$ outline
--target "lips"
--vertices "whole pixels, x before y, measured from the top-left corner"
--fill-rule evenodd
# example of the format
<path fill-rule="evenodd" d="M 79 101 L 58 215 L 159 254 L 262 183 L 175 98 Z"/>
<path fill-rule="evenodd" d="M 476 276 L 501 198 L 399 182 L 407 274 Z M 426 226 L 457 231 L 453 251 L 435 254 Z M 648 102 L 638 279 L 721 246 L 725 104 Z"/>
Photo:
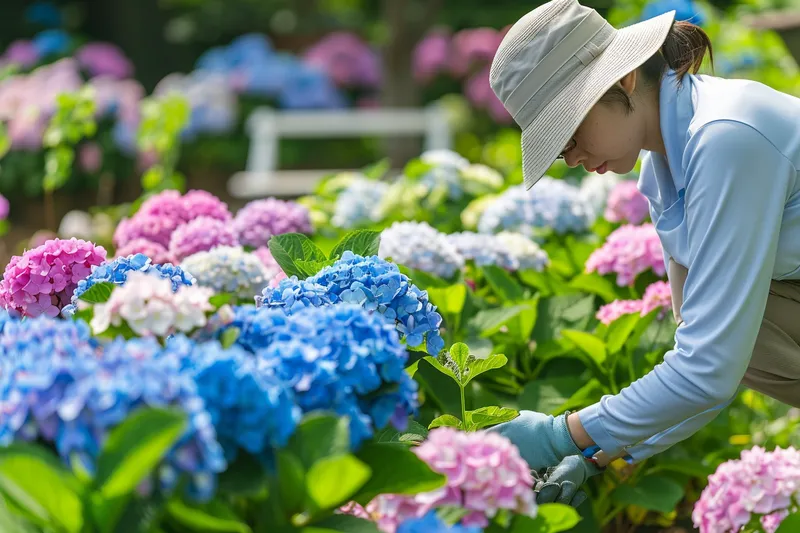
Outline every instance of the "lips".
<path fill-rule="evenodd" d="M 595 169 L 595 171 L 599 174 L 603 174 L 607 172 L 608 168 L 608 162 L 604 162 L 604 163 Z"/>

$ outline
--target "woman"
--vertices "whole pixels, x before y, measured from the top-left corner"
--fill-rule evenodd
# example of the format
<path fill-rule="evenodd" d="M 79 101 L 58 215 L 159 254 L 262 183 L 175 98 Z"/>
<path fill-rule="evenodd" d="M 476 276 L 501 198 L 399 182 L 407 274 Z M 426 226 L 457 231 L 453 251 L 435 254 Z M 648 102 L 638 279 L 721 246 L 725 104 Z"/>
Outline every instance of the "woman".
<path fill-rule="evenodd" d="M 663 247 L 673 293 L 674 314 L 679 323 L 673 347 L 658 367 L 618 393 L 580 411 L 555 417 L 529 411 L 493 429 L 512 439 L 534 470 L 552 467 L 538 499 L 576 504 L 576 488 L 615 457 L 636 463 L 694 434 L 734 399 L 740 383 L 794 406 L 800 406 L 800 284 L 800 245 L 800 101 L 755 82 L 695 75 L 711 45 L 704 31 L 690 23 L 674 21 L 673 12 L 616 31 L 596 12 L 572 0 L 554 0 L 533 10 L 512 27 L 498 50 L 491 69 L 491 87 L 522 129 L 524 183 L 530 189 L 559 156 L 571 167 L 582 165 L 589 171 L 628 173 L 645 151 L 638 187 L 649 200 L 651 215 Z"/>

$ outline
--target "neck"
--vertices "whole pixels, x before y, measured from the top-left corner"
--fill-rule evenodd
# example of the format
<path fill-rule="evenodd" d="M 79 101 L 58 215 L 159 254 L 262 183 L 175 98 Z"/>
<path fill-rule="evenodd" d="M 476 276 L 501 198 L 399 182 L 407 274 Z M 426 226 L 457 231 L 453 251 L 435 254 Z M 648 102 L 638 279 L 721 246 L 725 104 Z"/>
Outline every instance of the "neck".
<path fill-rule="evenodd" d="M 643 147 L 645 150 L 658 153 L 666 157 L 666 150 L 663 139 L 660 126 L 660 117 L 659 94 L 658 86 L 657 85 L 642 95 L 642 101 L 640 104 L 645 123 L 645 135 Z"/>

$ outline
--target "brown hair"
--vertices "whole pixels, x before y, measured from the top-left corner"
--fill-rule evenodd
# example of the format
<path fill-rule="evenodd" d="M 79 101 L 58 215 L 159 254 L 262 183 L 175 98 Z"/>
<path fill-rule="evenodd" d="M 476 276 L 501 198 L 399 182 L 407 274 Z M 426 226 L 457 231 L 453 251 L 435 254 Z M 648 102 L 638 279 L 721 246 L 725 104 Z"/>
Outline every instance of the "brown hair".
<path fill-rule="evenodd" d="M 675 72 L 676 78 L 679 84 L 687 73 L 698 73 L 707 52 L 713 70 L 713 53 L 711 41 L 703 29 L 689 22 L 683 21 L 675 21 L 672 26 L 660 50 L 650 58 L 640 67 L 639 71 L 647 85 L 657 85 L 668 68 Z M 628 113 L 633 110 L 633 103 L 631 97 L 619 86 L 615 84 L 600 100 L 601 102 L 622 104 Z"/>

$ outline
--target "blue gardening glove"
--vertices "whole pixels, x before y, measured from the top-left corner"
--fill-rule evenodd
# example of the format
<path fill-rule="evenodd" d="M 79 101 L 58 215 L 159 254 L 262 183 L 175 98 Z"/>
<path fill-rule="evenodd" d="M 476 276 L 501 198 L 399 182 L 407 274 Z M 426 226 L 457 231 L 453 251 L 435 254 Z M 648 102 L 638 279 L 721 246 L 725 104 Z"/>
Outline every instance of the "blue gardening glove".
<path fill-rule="evenodd" d="M 573 455 L 565 458 L 556 466 L 548 469 L 542 479 L 537 481 L 534 488 L 537 494 L 537 503 L 560 503 L 577 507 L 587 499 L 586 493 L 578 489 L 592 476 L 600 474 L 605 470 L 598 467 L 580 456 Z"/>
<path fill-rule="evenodd" d="M 517 418 L 490 428 L 489 431 L 494 431 L 508 438 L 520 451 L 521 456 L 529 465 L 530 469 L 537 471 L 558 465 L 566 457 L 574 455 L 581 456 L 581 451 L 574 442 L 567 427 L 566 421 L 567 413 L 555 417 L 532 411 L 521 411 Z"/>

